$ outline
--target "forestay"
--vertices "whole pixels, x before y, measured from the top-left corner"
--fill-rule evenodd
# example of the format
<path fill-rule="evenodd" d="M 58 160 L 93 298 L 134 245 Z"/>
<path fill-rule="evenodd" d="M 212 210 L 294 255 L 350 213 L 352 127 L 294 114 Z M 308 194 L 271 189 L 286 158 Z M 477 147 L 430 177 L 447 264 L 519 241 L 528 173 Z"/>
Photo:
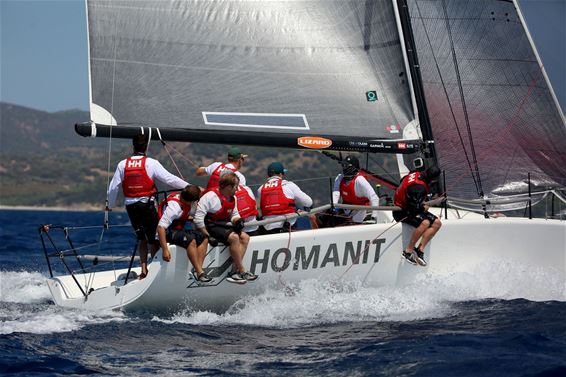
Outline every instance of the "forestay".
<path fill-rule="evenodd" d="M 196 130 L 201 139 L 230 136 L 233 143 L 258 143 L 268 135 L 277 145 L 313 148 L 404 151 L 417 145 L 402 143 L 387 147 L 370 141 L 382 139 L 402 139 L 403 128 L 416 118 L 392 0 L 353 1 L 114 1 L 88 0 L 92 121 L 99 124 L 133 124 L 154 127 Z M 290 146 L 277 141 L 287 137 Z"/>

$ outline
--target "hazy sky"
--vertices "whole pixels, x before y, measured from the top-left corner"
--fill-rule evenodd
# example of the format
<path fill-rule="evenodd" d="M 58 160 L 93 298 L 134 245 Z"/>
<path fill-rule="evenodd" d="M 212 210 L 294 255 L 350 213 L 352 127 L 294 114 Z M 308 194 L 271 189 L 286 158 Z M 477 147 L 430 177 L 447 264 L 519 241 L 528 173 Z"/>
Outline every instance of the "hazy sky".
<path fill-rule="evenodd" d="M 0 101 L 8 102 L 51 112 L 76 108 L 76 109 L 88 110 L 88 82 L 85 7 L 84 0 L 0 0 Z M 562 108 L 566 110 L 566 0 L 519 0 L 525 17 Z"/>

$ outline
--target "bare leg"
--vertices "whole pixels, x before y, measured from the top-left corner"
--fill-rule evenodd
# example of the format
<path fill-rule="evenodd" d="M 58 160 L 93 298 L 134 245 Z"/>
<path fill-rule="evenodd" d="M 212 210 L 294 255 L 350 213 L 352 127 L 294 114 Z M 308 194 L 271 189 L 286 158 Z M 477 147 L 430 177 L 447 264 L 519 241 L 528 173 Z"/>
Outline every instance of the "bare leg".
<path fill-rule="evenodd" d="M 199 260 L 198 255 L 197 249 L 196 242 L 195 240 L 192 240 L 188 246 L 187 249 L 187 255 L 196 272 L 200 274 L 201 273 L 203 272 L 202 267 L 202 265 Z"/>
<path fill-rule="evenodd" d="M 428 220 L 424 220 L 420 225 L 419 227 L 418 227 L 414 230 L 406 249 L 406 253 L 412 253 L 416 243 L 430 226 L 430 222 Z"/>
<path fill-rule="evenodd" d="M 201 267 L 203 267 L 205 258 L 206 258 L 206 254 L 208 247 L 208 239 L 205 239 L 197 248 L 197 253 L 199 262 Z"/>
<path fill-rule="evenodd" d="M 140 240 L 138 249 L 139 251 L 141 268 L 142 276 L 144 277 L 146 276 L 148 272 L 147 263 L 148 250 L 147 245 L 148 244 L 146 240 Z"/>
<path fill-rule="evenodd" d="M 426 246 L 428 243 L 432 238 L 440 229 L 442 225 L 440 220 L 436 219 L 432 225 L 423 233 L 421 241 L 418 247 L 419 250 L 423 251 Z"/>
<path fill-rule="evenodd" d="M 248 244 L 249 244 L 250 238 L 248 234 L 243 232 L 239 235 L 240 243 L 240 252 L 241 258 L 239 258 L 243 261 L 245 253 L 246 253 Z"/>
<path fill-rule="evenodd" d="M 319 225 L 317 219 L 315 215 L 309 215 L 309 220 L 311 227 L 311 229 L 318 229 L 319 227 Z"/>
<path fill-rule="evenodd" d="M 233 263 L 237 272 L 244 272 L 245 270 L 242 264 L 242 250 L 241 252 L 242 245 L 240 240 L 240 236 L 237 233 L 233 232 L 228 236 L 229 250 L 230 254 L 232 258 Z"/>
<path fill-rule="evenodd" d="M 153 258 L 159 249 L 160 247 L 158 243 L 156 243 L 152 244 L 152 245 L 150 253 L 152 258 Z"/>

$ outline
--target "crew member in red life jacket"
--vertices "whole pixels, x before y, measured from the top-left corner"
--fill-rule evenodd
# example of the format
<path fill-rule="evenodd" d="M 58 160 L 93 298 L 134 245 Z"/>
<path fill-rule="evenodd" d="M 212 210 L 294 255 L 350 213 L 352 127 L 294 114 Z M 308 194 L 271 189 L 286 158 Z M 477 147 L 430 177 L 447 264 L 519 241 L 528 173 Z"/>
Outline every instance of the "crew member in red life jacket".
<path fill-rule="evenodd" d="M 158 181 L 176 189 L 181 189 L 189 185 L 184 180 L 170 173 L 156 160 L 145 156 L 148 143 L 148 135 L 138 134 L 133 139 L 133 148 L 134 154 L 128 158 L 120 161 L 108 189 L 106 210 L 110 211 L 115 205 L 120 186 L 123 192 L 125 205 L 130 221 L 139 241 L 139 251 L 142 271 L 139 278 L 143 279 L 148 274 L 147 263 L 148 244 L 152 244 L 152 253 L 156 252 L 159 244 L 155 237 L 158 219 L 154 201 L 154 195 L 157 191 L 154 181 Z"/>
<path fill-rule="evenodd" d="M 268 180 L 258 188 L 258 196 L 263 220 L 270 219 L 279 216 L 294 213 L 297 208 L 312 207 L 313 202 L 310 196 L 305 193 L 294 183 L 283 179 L 287 169 L 279 162 L 272 162 L 267 169 Z M 285 232 L 290 230 L 284 226 L 285 221 L 280 221 L 263 225 L 263 234 L 269 234 Z M 295 224 L 296 218 L 287 221 L 291 227 Z"/>
<path fill-rule="evenodd" d="M 235 194 L 237 200 L 237 204 L 239 213 L 245 224 L 251 221 L 257 220 L 258 213 L 256 200 L 254 195 L 252 191 L 249 187 L 244 185 L 240 183 L 237 190 Z M 260 234 L 258 225 L 245 225 L 243 231 L 250 236 L 254 236 Z"/>
<path fill-rule="evenodd" d="M 379 206 L 379 198 L 375 191 L 365 177 L 360 172 L 360 166 L 358 158 L 352 155 L 347 155 L 342 162 L 343 173 L 338 175 L 335 180 L 333 190 L 333 203 L 339 203 L 356 205 L 369 206 Z M 379 212 L 375 210 L 369 213 L 365 210 L 345 210 L 344 212 L 347 216 L 351 216 L 353 222 L 358 224 L 363 223 L 375 223 Z"/>
<path fill-rule="evenodd" d="M 160 218 L 157 228 L 157 232 L 163 255 L 163 259 L 168 262 L 171 258 L 168 243 L 185 248 L 189 259 L 194 268 L 194 276 L 197 281 L 206 283 L 212 280 L 203 269 L 203 265 L 208 245 L 208 241 L 201 232 L 194 229 L 184 228 L 190 217 L 194 216 L 201 191 L 199 187 L 195 185 L 189 185 L 183 189 L 180 193 L 173 193 L 168 196 L 167 199 L 161 202 L 158 210 Z"/>
<path fill-rule="evenodd" d="M 401 182 L 394 195 L 394 205 L 403 208 L 399 211 L 393 211 L 393 216 L 396 221 L 401 221 L 415 228 L 408 244 L 402 253 L 403 257 L 412 264 L 426 266 L 426 262 L 424 258 L 424 249 L 427 244 L 439 230 L 442 224 L 439 218 L 428 211 L 429 206 L 424 204 L 428 195 L 431 191 L 431 187 L 437 183 L 441 171 L 435 166 L 431 166 L 424 172 L 412 172 L 404 177 Z M 419 246 L 415 246 L 419 240 L 420 240 Z"/>
<path fill-rule="evenodd" d="M 207 192 L 214 188 L 217 188 L 220 180 L 221 173 L 226 170 L 234 172 L 238 177 L 240 181 L 240 184 L 246 185 L 246 180 L 243 174 L 239 171 L 248 155 L 243 154 L 238 147 L 232 147 L 228 153 L 228 163 L 215 162 L 205 167 L 199 167 L 196 172 L 196 176 L 202 176 L 209 175 L 210 177 L 205 192 Z"/>
<path fill-rule="evenodd" d="M 213 189 L 204 194 L 198 202 L 197 209 L 194 219 L 195 226 L 207 237 L 212 237 L 218 241 L 228 245 L 234 268 L 228 275 L 226 280 L 233 283 L 244 284 L 248 281 L 252 281 L 256 280 L 258 276 L 246 270 L 243 265 L 242 261 L 246 251 L 249 241 L 249 235 L 242 231 L 244 227 L 244 222 L 239 213 L 237 200 L 235 196 L 239 184 L 239 180 L 236 174 L 232 172 L 222 174 L 219 183 L 219 187 Z"/>

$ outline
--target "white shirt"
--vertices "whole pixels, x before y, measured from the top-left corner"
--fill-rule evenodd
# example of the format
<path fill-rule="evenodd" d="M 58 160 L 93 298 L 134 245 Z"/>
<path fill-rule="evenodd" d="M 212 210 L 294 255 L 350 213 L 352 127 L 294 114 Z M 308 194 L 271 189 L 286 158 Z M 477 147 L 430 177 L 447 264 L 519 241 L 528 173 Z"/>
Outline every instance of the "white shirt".
<path fill-rule="evenodd" d="M 197 206 L 196 212 L 194 216 L 194 223 L 198 229 L 205 228 L 205 218 L 208 213 L 213 214 L 217 212 L 222 208 L 220 199 L 214 191 L 210 191 L 203 195 L 200 199 Z M 240 217 L 237 207 L 237 200 L 232 214 L 232 220 L 236 217 Z"/>
<path fill-rule="evenodd" d="M 296 207 L 311 207 L 313 204 L 312 198 L 301 190 L 295 183 L 288 181 L 283 179 L 281 183 L 284 195 L 289 199 L 294 199 Z M 283 227 L 284 221 L 280 221 L 264 225 L 265 230 L 269 230 Z M 265 182 L 267 183 L 273 180 L 282 178 L 276 176 L 272 176 Z M 263 186 L 258 187 L 258 194 L 257 196 L 261 202 L 261 190 Z M 292 225 L 294 225 L 296 221 L 296 218 L 287 221 Z M 270 219 L 278 216 L 276 215 L 272 216 L 264 216 L 263 219 Z"/>
<path fill-rule="evenodd" d="M 221 162 L 214 162 L 205 168 L 206 173 L 210 176 L 221 164 L 224 164 Z M 246 180 L 244 175 L 240 172 L 236 170 L 235 173 L 237 175 L 239 179 L 239 183 L 243 185 L 246 185 Z M 226 163 L 225 166 L 232 169 L 236 169 L 236 167 L 231 163 Z"/>
<path fill-rule="evenodd" d="M 371 185 L 364 176 L 357 176 L 354 187 L 354 192 L 357 197 L 364 197 L 369 199 L 371 206 L 379 206 L 379 198 Z M 337 203 L 341 202 L 340 189 L 340 184 L 344 178 L 343 174 L 339 174 L 335 180 L 333 190 L 333 203 Z M 367 213 L 365 210 L 345 210 L 346 214 L 352 216 L 352 220 L 357 223 L 362 223 Z M 378 210 L 372 211 L 372 216 L 377 219 L 378 215 Z"/>
<path fill-rule="evenodd" d="M 148 157 L 145 164 L 145 168 L 148 175 L 152 180 L 161 182 L 175 189 L 182 189 L 189 185 L 186 181 L 168 172 L 157 160 Z M 108 202 L 108 207 L 110 208 L 114 207 L 119 190 L 123 180 L 126 160 L 125 158 L 118 165 L 107 192 Z M 126 197 L 124 202 L 126 206 L 140 201 L 146 203 L 150 197 Z M 137 156 L 133 156 L 132 159 L 140 159 L 145 156 L 139 155 Z"/>
<path fill-rule="evenodd" d="M 178 219 L 182 215 L 183 211 L 179 203 L 171 200 L 167 202 L 167 206 L 160 219 L 158 225 L 166 229 L 171 225 L 173 221 Z M 189 212 L 190 217 L 191 215 L 193 218 L 196 212 L 197 203 L 191 203 L 191 208 Z"/>

